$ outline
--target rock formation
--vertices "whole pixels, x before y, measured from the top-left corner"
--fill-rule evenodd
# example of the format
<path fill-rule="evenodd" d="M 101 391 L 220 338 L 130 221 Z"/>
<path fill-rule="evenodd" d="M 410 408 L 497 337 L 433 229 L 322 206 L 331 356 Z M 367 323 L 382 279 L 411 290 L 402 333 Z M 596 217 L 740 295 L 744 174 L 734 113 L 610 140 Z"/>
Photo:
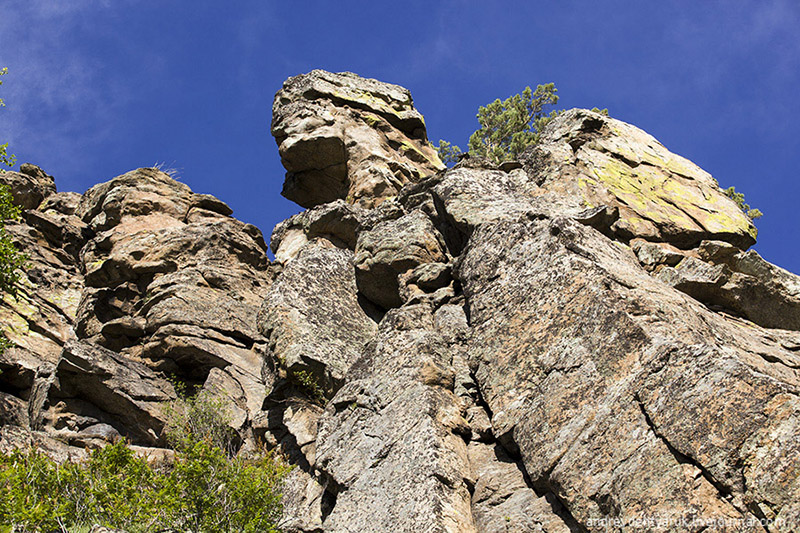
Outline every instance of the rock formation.
<path fill-rule="evenodd" d="M 408 89 L 371 79 L 365 79 L 351 73 L 333 73 L 317 70 L 288 79 L 275 97 L 272 127 L 287 174 L 282 195 L 306 208 L 343 199 L 372 208 L 386 197 L 394 196 L 405 184 L 416 181 L 444 167 L 428 140 L 423 117 L 413 106 L 411 95 Z"/>
<path fill-rule="evenodd" d="M 800 517 L 800 278 L 765 261 L 752 249 L 756 228 L 709 175 L 635 127 L 584 109 L 564 112 L 548 125 L 540 142 L 517 161 L 498 166 L 468 159 L 445 170 L 427 141 L 424 124 L 406 89 L 351 75 L 317 71 L 288 80 L 275 97 L 272 126 L 287 173 L 283 195 L 310 209 L 279 224 L 271 234 L 272 263 L 260 231 L 231 217 L 231 209 L 215 198 L 198 194 L 155 169 L 140 169 L 78 194 L 56 192 L 52 179 L 32 165 L 4 176 L 25 216 L 8 228 L 31 259 L 16 297 L 6 296 L 0 311 L 14 347 L 0 357 L 0 448 L 36 444 L 63 458 L 123 436 L 139 446 L 163 446 L 164 409 L 180 382 L 221 395 L 244 448 L 259 440 L 279 449 L 296 465 L 284 487 L 285 530 L 301 532 L 434 531 L 469 532 L 678 531 L 797 531 Z"/>

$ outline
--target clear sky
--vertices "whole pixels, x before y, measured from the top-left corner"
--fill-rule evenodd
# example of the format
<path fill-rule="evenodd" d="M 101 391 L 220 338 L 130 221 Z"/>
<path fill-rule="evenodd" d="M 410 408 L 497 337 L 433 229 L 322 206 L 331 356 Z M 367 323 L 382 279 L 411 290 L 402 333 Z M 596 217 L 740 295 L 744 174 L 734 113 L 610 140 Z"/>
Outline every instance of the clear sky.
<path fill-rule="evenodd" d="M 761 233 L 756 248 L 767 260 L 800 273 L 800 180 L 795 176 L 800 166 L 800 3 L 796 0 L 655 1 L 573 0 L 498 2 L 456 0 L 387 2 L 383 1 L 157 0 L 0 0 L 0 65 L 10 69 L 0 92 L 8 107 L 0 109 L 0 142 L 8 141 L 21 162 L 34 162 L 56 177 L 59 190 L 85 191 L 89 186 L 138 167 L 163 163 L 197 192 L 212 193 L 230 204 L 237 218 L 258 225 L 268 237 L 274 224 L 301 209 L 279 196 L 284 172 L 269 130 L 272 98 L 285 78 L 317 68 L 348 71 L 409 87 L 435 142 L 441 137 L 462 146 L 478 125 L 474 115 L 480 105 L 520 92 L 525 86 L 554 81 L 561 97 L 560 107 L 607 107 L 613 116 L 641 127 L 677 153 L 689 158 L 715 176 L 723 187 L 733 185 L 766 215 L 756 223 Z"/>

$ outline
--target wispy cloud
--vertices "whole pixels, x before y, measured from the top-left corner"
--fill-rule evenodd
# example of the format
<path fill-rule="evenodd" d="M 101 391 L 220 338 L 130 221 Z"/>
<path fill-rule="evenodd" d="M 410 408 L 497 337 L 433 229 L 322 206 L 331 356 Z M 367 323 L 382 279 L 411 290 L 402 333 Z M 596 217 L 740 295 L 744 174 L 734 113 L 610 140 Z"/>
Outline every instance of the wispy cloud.
<path fill-rule="evenodd" d="M 690 93 L 712 95 L 735 85 L 738 89 L 738 97 L 727 100 L 728 109 L 718 110 L 748 116 L 756 134 L 782 136 L 780 125 L 774 120 L 775 116 L 788 111 L 789 100 L 785 98 L 787 89 L 793 91 L 800 80 L 800 41 L 797 37 L 797 30 L 800 25 L 800 4 L 793 0 L 760 0 L 739 2 L 715 2 L 705 5 L 701 13 L 694 11 L 679 16 L 669 29 L 666 36 L 667 43 L 677 51 L 671 55 L 674 65 L 661 65 L 666 78 L 681 72 L 681 81 Z M 674 79 L 659 80 L 664 91 L 672 90 Z M 751 76 L 750 83 L 744 83 L 743 72 Z"/>
<path fill-rule="evenodd" d="M 6 4 L 0 23 L 0 66 L 7 66 L 9 70 L 1 90 L 7 105 L 0 114 L 0 138 L 29 154 L 39 155 L 47 147 L 47 153 L 40 156 L 49 160 L 68 161 L 76 143 L 91 143 L 105 135 L 112 127 L 111 122 L 93 119 L 111 115 L 114 108 L 125 102 L 130 96 L 129 89 L 101 76 L 98 66 L 91 57 L 78 51 L 77 41 L 88 32 L 96 31 L 87 21 L 87 15 L 103 10 L 111 10 L 123 8 L 127 1 L 93 0 L 52 1 L 48 0 L 11 0 Z M 86 120 L 105 125 L 92 131 L 85 131 Z"/>

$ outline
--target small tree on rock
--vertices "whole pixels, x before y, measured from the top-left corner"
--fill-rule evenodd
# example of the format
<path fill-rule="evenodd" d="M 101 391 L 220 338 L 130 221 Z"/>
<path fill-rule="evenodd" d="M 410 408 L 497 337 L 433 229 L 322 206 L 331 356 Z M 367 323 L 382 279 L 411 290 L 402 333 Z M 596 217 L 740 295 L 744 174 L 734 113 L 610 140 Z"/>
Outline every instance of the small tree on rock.
<path fill-rule="evenodd" d="M 471 156 L 487 158 L 496 163 L 515 159 L 528 147 L 539 142 L 541 132 L 545 125 L 557 115 L 558 111 L 546 112 L 545 107 L 558 103 L 557 90 L 552 83 L 538 86 L 534 92 L 528 87 L 520 94 L 515 95 L 503 101 L 499 99 L 479 108 L 477 117 L 481 127 L 473 133 L 469 140 L 469 152 Z M 440 141 L 438 150 L 440 158 L 446 163 L 456 162 L 461 154 L 460 148 L 445 141 Z"/>
<path fill-rule="evenodd" d="M 764 215 L 758 208 L 753 208 L 746 202 L 744 193 L 742 193 L 735 191 L 735 187 L 732 186 L 724 190 L 724 193 L 735 202 L 740 209 L 752 220 L 758 219 Z"/>

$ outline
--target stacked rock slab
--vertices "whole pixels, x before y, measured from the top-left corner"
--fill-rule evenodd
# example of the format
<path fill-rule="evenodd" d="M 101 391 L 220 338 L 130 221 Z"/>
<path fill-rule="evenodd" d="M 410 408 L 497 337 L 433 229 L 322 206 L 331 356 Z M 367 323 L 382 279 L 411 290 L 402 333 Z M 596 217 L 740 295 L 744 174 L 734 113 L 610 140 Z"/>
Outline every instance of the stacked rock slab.
<path fill-rule="evenodd" d="M 189 187 L 154 169 L 139 169 L 92 188 L 83 197 L 77 211 L 96 234 L 81 252 L 86 285 L 76 326 L 78 336 L 144 363 L 149 369 L 196 387 L 215 391 L 227 397 L 233 427 L 244 432 L 263 401 L 265 384 L 262 377 L 262 354 L 264 342 L 256 329 L 255 318 L 269 280 L 266 246 L 259 230 L 230 217 L 231 208 L 212 196 L 192 193 Z"/>
<path fill-rule="evenodd" d="M 139 169 L 94 187 L 82 195 L 55 192 L 53 181 L 37 168 L 23 165 L 20 173 L 8 173 L 3 176 L 23 210 L 23 221 L 9 224 L 8 230 L 30 258 L 16 295 L 6 295 L 2 310 L 14 347 L 2 355 L 1 380 L 4 403 L 14 406 L 14 435 L 3 442 L 37 439 L 55 450 L 97 446 L 123 436 L 136 445 L 162 446 L 167 403 L 176 398 L 175 383 L 183 383 L 188 391 L 203 389 L 224 398 L 232 427 L 252 444 L 252 421 L 261 410 L 267 385 L 262 371 L 265 342 L 256 329 L 256 315 L 271 280 L 265 242 L 259 230 L 230 217 L 231 208 L 212 196 L 193 193 L 188 187 L 156 169 Z"/>
<path fill-rule="evenodd" d="M 797 531 L 800 515 L 800 279 L 750 251 L 756 229 L 710 176 L 631 125 L 585 110 L 568 110 L 554 119 L 521 161 L 497 166 L 469 159 L 444 170 L 428 149 L 422 120 L 405 89 L 355 76 L 317 71 L 288 80 L 275 99 L 273 129 L 288 171 L 283 193 L 309 209 L 277 225 L 270 241 L 276 260 L 269 265 L 259 231 L 230 217 L 230 208 L 215 198 L 198 194 L 154 169 L 140 169 L 90 189 L 84 196 L 56 193 L 50 177 L 32 166 L 5 176 L 26 212 L 9 230 L 32 258 L 16 298 L 6 297 L 2 309 L 14 347 L 0 358 L 0 445 L 6 448 L 36 443 L 62 459 L 125 435 L 140 445 L 161 446 L 164 405 L 175 397 L 174 379 L 223 395 L 242 438 L 278 448 L 295 466 L 285 483 L 283 529 L 295 532 L 445 531 L 449 532 L 702 531 Z"/>
<path fill-rule="evenodd" d="M 444 167 L 427 138 L 423 116 L 414 108 L 410 92 L 399 86 L 360 77 L 351 73 L 332 73 L 320 70 L 288 79 L 275 97 L 273 108 L 272 132 L 278 144 L 282 162 L 287 171 L 282 195 L 306 208 L 342 199 L 368 207 L 376 206 L 382 199 L 395 195 L 404 184 L 417 181 Z"/>
<path fill-rule="evenodd" d="M 80 196 L 74 193 L 57 193 L 53 178 L 34 165 L 22 164 L 19 172 L 0 173 L 0 181 L 10 189 L 15 203 L 22 209 L 21 220 L 5 222 L 7 231 L 18 248 L 27 255 L 27 263 L 13 294 L 4 293 L 0 309 L 3 331 L 12 346 L 0 355 L 0 446 L 4 451 L 36 445 L 62 459 L 80 454 L 79 450 L 69 448 L 66 444 L 32 432 L 43 426 L 43 413 L 50 384 L 53 382 L 64 344 L 75 337 L 72 327 L 84 287 L 78 252 L 90 234 L 87 225 L 74 214 Z"/>

